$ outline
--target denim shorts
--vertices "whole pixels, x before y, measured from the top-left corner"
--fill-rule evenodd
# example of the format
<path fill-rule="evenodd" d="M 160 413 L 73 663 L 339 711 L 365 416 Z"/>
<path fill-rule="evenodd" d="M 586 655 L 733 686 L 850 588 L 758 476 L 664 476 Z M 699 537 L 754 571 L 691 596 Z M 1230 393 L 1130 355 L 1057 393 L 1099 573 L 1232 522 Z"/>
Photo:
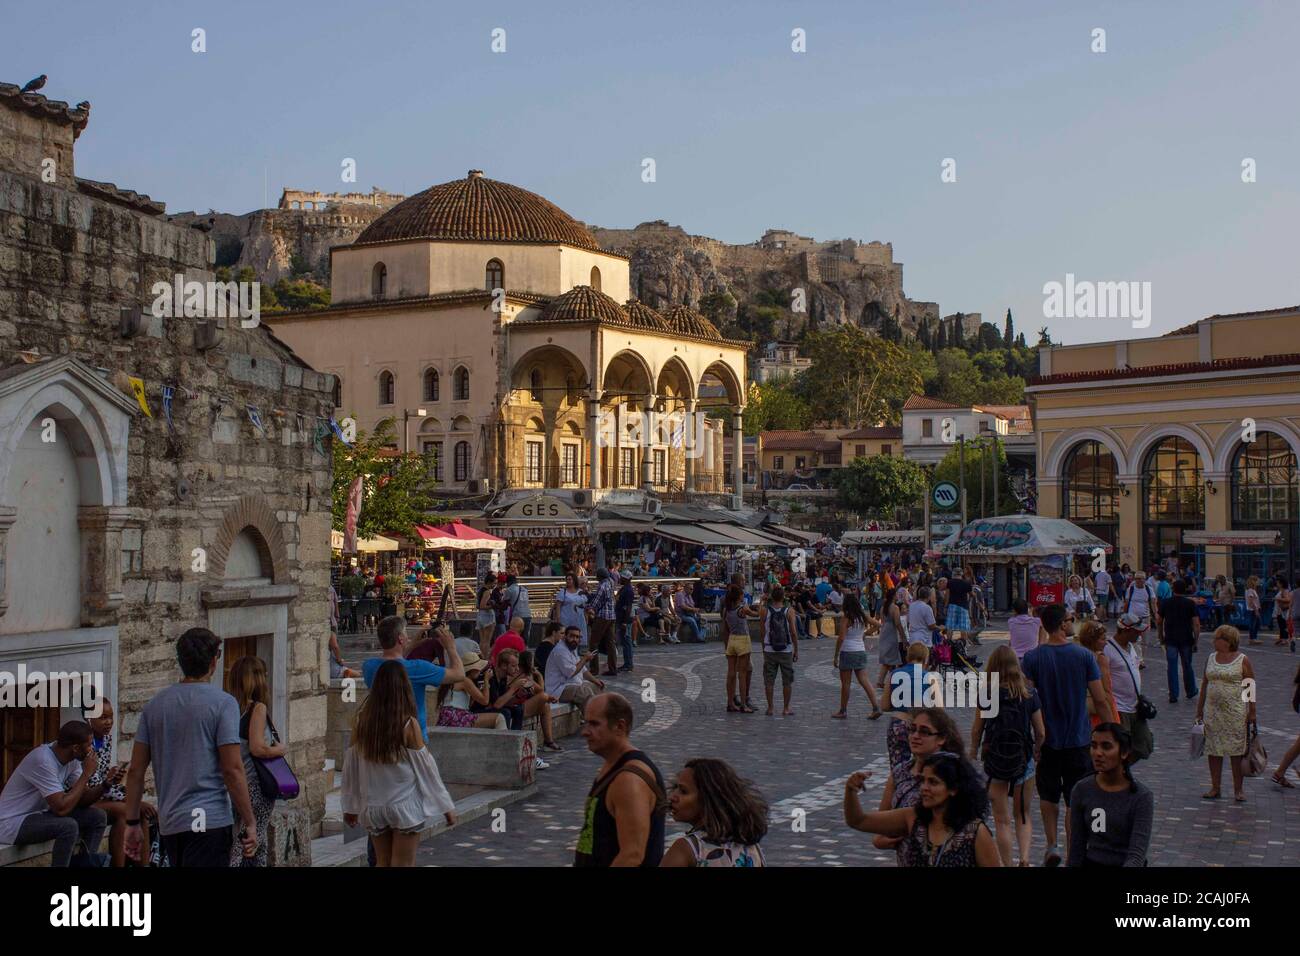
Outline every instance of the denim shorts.
<path fill-rule="evenodd" d="M 843 672 L 850 672 L 867 669 L 868 665 L 868 654 L 864 651 L 841 651 L 839 655 L 838 665 L 838 669 Z"/>

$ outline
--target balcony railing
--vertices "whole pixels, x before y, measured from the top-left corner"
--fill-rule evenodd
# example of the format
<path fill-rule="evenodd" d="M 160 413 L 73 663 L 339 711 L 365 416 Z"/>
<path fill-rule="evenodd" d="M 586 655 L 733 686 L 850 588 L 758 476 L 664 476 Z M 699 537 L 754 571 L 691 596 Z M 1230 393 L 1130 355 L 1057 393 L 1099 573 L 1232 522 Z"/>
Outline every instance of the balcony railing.
<path fill-rule="evenodd" d="M 589 470 L 585 463 L 579 463 L 574 469 L 556 465 L 547 468 L 522 466 L 506 468 L 506 488 L 577 488 L 588 487 Z"/>

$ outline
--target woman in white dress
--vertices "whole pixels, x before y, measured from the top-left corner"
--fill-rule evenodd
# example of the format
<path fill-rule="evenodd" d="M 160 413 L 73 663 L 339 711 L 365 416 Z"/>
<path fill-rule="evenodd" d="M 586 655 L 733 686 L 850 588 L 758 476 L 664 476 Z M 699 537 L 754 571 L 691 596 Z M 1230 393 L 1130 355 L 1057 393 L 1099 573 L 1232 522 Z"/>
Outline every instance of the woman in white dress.
<path fill-rule="evenodd" d="M 411 682 L 402 661 L 390 660 L 379 666 L 369 693 L 354 718 L 351 744 L 344 759 L 341 804 L 347 826 L 363 825 L 372 838 L 377 867 L 414 867 L 421 831 L 441 815 L 450 827 L 456 823 L 455 807 L 421 734 Z"/>

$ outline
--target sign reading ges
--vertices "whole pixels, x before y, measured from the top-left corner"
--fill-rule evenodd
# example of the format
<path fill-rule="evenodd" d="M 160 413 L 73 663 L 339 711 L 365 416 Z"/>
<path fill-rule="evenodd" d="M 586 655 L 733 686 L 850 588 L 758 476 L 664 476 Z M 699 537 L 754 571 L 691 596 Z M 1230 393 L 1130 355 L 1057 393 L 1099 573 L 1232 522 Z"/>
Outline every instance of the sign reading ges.
<path fill-rule="evenodd" d="M 546 496 L 536 496 L 517 502 L 510 506 L 501 517 L 505 519 L 543 520 L 550 521 L 576 521 L 581 519 L 570 505 L 554 497 Z"/>
<path fill-rule="evenodd" d="M 932 500 L 935 507 L 940 510 L 947 510 L 956 508 L 959 500 L 959 492 L 957 487 L 954 483 L 945 481 L 936 484 L 932 490 Z"/>

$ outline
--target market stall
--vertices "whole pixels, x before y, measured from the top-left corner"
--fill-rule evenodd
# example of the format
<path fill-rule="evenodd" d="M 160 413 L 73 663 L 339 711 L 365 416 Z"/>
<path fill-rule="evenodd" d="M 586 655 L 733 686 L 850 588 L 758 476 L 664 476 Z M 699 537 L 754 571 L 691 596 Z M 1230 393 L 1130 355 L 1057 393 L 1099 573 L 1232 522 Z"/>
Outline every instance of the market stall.
<path fill-rule="evenodd" d="M 407 560 L 403 601 L 408 619 L 424 623 L 434 618 L 442 607 L 446 585 L 451 584 L 453 589 L 445 598 L 451 602 L 446 615 L 453 616 L 459 610 L 469 611 L 474 608 L 478 582 L 493 562 L 492 554 L 500 555 L 495 564 L 503 568 L 507 542 L 501 538 L 458 521 L 436 526 L 417 525 L 415 530 L 422 547 L 422 553 Z"/>
<path fill-rule="evenodd" d="M 1073 556 L 1095 557 L 1113 552 L 1112 546 L 1066 519 L 1021 514 L 979 519 L 968 523 L 962 531 L 935 545 L 929 556 L 957 558 L 969 563 L 1010 564 L 1020 570 L 1021 593 L 1032 606 L 1063 602 L 1066 579 Z"/>
<path fill-rule="evenodd" d="M 519 500 L 490 514 L 487 519 L 487 526 L 491 532 L 508 542 L 507 566 L 520 576 L 553 574 L 562 577 L 566 568 L 575 568 L 581 561 L 592 562 L 594 543 L 591 532 L 592 516 L 554 495 L 540 494 Z"/>

